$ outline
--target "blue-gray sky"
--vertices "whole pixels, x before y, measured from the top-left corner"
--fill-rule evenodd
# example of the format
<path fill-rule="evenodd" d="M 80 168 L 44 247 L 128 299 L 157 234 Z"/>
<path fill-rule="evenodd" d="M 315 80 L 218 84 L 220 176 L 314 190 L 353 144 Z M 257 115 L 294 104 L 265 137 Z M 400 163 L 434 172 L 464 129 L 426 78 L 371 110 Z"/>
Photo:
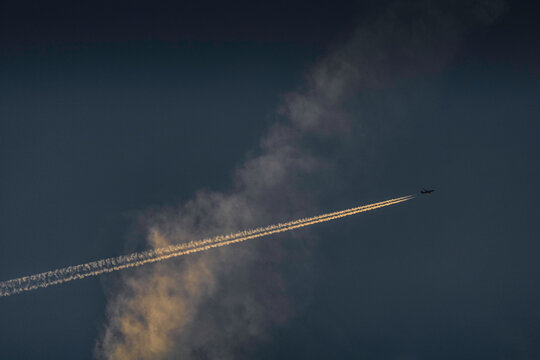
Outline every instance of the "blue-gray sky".
<path fill-rule="evenodd" d="M 499 15 L 481 13 L 482 6 L 446 2 L 425 12 L 447 21 L 448 28 L 420 37 L 434 25 L 404 3 L 345 3 L 308 6 L 284 3 L 259 8 L 250 3 L 183 7 L 172 3 L 150 4 L 1 3 L 0 18 L 0 280 L 117 255 L 146 246 L 145 235 L 156 213 L 178 222 L 169 213 L 204 191 L 265 201 L 244 226 L 282 220 L 281 216 L 302 216 L 417 192 L 424 186 L 437 189 L 432 196 L 296 233 L 244 244 L 211 260 L 215 288 L 192 305 L 199 326 L 186 326 L 171 335 L 176 344 L 188 343 L 191 358 L 315 358 L 446 359 L 540 358 L 540 277 L 538 233 L 538 139 L 540 106 L 538 9 L 528 2 L 515 1 L 498 8 Z M 109 311 L 128 296 L 120 284 L 139 277 L 143 284 L 167 271 L 181 275 L 189 268 L 190 260 L 178 259 L 165 268 L 142 267 L 123 276 L 107 275 L 0 299 L 0 353 L 7 358 L 93 358 L 115 320 Z M 305 159 L 318 159 L 316 176 L 300 172 L 293 183 L 256 191 L 252 176 L 238 171 L 269 149 L 258 146 L 276 124 L 301 119 L 290 114 L 292 94 L 309 94 L 311 71 L 345 47 L 358 28 L 381 29 L 376 19 L 391 20 L 419 38 L 422 55 L 410 57 L 409 50 L 379 34 L 351 47 L 353 58 L 363 51 L 381 52 L 360 65 L 362 74 L 377 74 L 355 81 L 338 105 L 329 106 L 332 126 L 295 139 Z M 220 331 L 236 339 L 228 348 L 221 343 Z M 163 358 L 187 355 L 172 345 Z M 251 183 L 246 191 L 237 189 L 238 177 Z M 388 7 L 393 9 L 406 20 L 388 17 Z M 215 220 L 208 232 L 218 232 Z M 239 226 L 236 219 L 224 227 Z"/>

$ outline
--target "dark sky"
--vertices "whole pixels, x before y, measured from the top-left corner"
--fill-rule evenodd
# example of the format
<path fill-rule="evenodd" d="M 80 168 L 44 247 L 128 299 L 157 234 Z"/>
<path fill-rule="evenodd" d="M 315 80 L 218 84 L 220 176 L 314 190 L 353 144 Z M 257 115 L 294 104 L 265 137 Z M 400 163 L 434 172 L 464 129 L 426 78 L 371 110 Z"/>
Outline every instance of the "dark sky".
<path fill-rule="evenodd" d="M 539 8 L 531 2 L 508 0 L 501 15 L 489 25 L 461 34 L 449 60 L 429 71 L 414 71 L 370 89 L 356 90 L 344 105 L 351 122 L 348 140 L 331 159 L 333 172 L 325 186 L 316 188 L 318 209 L 305 208 L 304 216 L 314 215 L 321 209 L 338 209 L 417 192 L 424 186 L 437 189 L 431 196 L 317 227 L 310 232 L 315 238 L 308 270 L 296 263 L 285 264 L 284 274 L 307 285 L 288 289 L 296 313 L 285 323 L 271 328 L 263 339 L 241 347 L 235 358 L 500 359 L 540 359 L 540 255 L 538 211 L 540 86 Z M 180 5 L 176 2 L 60 2 L 2 1 L 0 9 L 0 281 L 125 253 L 138 241 L 137 216 L 142 211 L 185 203 L 201 188 L 224 192 L 231 187 L 233 171 L 257 151 L 260 140 L 280 117 L 277 111 L 286 93 L 303 88 L 307 71 L 325 54 L 337 49 L 358 24 L 370 21 L 383 12 L 388 2 L 269 3 L 263 6 L 254 2 Z M 0 299 L 0 354 L 7 359 L 90 359 L 105 322 L 106 292 L 111 290 L 111 274 Z M 332 153 L 335 144 L 312 142 L 312 152 Z"/>

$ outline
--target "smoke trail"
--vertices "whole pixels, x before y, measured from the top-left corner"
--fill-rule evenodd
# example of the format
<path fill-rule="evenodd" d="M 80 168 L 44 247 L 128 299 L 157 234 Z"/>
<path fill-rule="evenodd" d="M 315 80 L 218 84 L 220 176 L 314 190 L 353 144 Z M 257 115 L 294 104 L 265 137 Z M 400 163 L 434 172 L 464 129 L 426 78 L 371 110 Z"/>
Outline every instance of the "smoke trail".
<path fill-rule="evenodd" d="M 244 231 L 232 234 L 219 236 L 172 246 L 125 255 L 96 261 L 84 264 L 54 270 L 38 274 L 5 281 L 0 283 L 0 296 L 8 296 L 19 293 L 79 279 L 142 265 L 223 246 L 287 231 L 360 213 L 410 200 L 415 197 L 410 195 L 389 200 L 316 216 Z"/>

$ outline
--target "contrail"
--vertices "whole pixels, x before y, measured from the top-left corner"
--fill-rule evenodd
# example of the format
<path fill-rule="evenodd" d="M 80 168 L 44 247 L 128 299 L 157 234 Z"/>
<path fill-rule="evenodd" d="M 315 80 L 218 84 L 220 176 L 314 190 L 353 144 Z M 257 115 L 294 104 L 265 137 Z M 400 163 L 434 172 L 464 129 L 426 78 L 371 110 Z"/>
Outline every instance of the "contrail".
<path fill-rule="evenodd" d="M 0 296 L 8 296 L 53 285 L 97 275 L 160 261 L 171 258 L 245 241 L 251 239 L 262 237 L 320 223 L 395 204 L 413 199 L 414 195 L 410 195 L 389 200 L 316 216 L 244 231 L 227 235 L 222 235 L 211 238 L 155 249 L 105 259 L 37 274 L 0 282 Z"/>

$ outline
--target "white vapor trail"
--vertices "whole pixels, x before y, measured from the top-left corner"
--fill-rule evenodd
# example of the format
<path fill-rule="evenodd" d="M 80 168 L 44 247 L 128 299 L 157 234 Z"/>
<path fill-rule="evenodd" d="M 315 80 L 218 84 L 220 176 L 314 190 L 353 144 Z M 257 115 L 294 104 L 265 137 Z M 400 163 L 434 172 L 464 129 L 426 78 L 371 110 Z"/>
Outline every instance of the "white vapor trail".
<path fill-rule="evenodd" d="M 37 274 L 0 282 L 0 296 L 8 296 L 74 280 L 138 266 L 188 254 L 198 252 L 239 242 L 283 232 L 364 212 L 410 200 L 415 197 L 410 195 L 389 200 L 316 216 L 244 231 L 227 235 L 222 235 L 211 238 L 134 253 L 54 270 Z"/>

